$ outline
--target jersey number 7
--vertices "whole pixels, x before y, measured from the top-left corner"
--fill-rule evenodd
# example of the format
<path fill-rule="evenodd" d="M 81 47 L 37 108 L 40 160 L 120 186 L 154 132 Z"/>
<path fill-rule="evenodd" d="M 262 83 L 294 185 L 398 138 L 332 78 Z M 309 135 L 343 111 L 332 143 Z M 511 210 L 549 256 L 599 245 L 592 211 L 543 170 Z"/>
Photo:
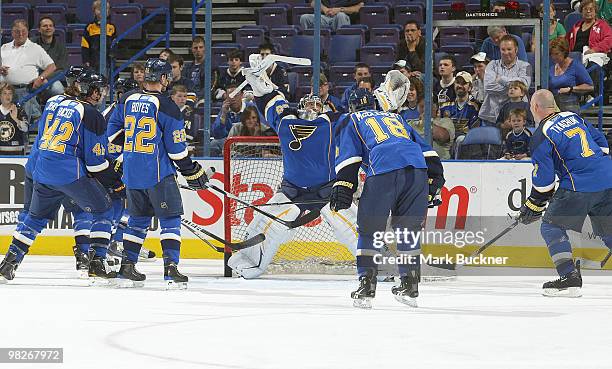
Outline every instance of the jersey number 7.
<path fill-rule="evenodd" d="M 155 151 L 155 143 L 149 141 L 155 138 L 157 129 L 155 119 L 148 117 L 141 117 L 137 122 L 135 116 L 131 115 L 127 115 L 125 118 L 125 133 L 124 152 L 131 152 L 151 154 Z"/>
<path fill-rule="evenodd" d="M 585 130 L 579 127 L 576 127 L 564 132 L 565 135 L 570 139 L 578 134 L 580 138 L 582 152 L 581 156 L 586 158 L 594 155 L 594 151 L 589 147 L 589 143 L 586 134 Z"/>

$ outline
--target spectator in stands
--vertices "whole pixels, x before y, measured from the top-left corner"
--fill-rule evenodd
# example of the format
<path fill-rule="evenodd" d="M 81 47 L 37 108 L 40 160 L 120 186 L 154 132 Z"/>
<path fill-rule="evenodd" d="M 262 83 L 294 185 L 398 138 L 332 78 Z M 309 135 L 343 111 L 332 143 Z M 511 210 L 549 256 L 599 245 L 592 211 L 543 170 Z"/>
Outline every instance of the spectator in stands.
<path fill-rule="evenodd" d="M 212 126 L 211 130 L 212 136 L 216 139 L 226 138 L 233 124 L 240 121 L 240 114 L 243 112 L 247 105 L 243 99 L 243 91 L 241 91 L 231 99 L 229 96 L 237 87 L 236 85 L 229 85 L 226 91 L 221 109 Z"/>
<path fill-rule="evenodd" d="M 517 50 L 518 60 L 527 61 L 527 55 L 523 41 L 519 36 L 512 34 L 508 34 L 504 26 L 489 26 L 487 29 L 488 36 L 484 41 L 481 47 L 480 51 L 486 53 L 488 60 L 497 60 L 501 59 L 500 43 L 503 38 L 508 35 L 514 38 L 517 44 Z"/>
<path fill-rule="evenodd" d="M 521 109 L 528 112 L 525 118 L 528 122 L 526 124 L 532 127 L 535 126 L 533 117 L 530 111 L 530 106 L 527 97 L 528 90 L 526 85 L 520 80 L 510 81 L 507 95 L 509 99 L 502 106 L 499 112 L 496 122 L 497 127 L 501 128 L 503 133 L 507 132 L 511 127 L 510 116 L 510 112 L 517 109 Z"/>
<path fill-rule="evenodd" d="M 191 50 L 194 57 L 194 61 L 185 63 L 182 73 L 185 78 L 191 80 L 198 100 L 203 99 L 204 95 L 205 70 L 204 66 L 205 50 L 205 43 L 204 38 L 200 36 L 197 36 L 193 38 Z M 211 92 L 216 91 L 216 87 L 218 83 L 218 74 L 216 70 L 213 70 L 211 78 Z"/>
<path fill-rule="evenodd" d="M 67 69 L 67 49 L 65 43 L 55 37 L 54 38 L 55 26 L 53 19 L 49 17 L 42 17 L 39 22 L 39 36 L 35 39 L 33 41 L 41 46 L 51 58 L 56 66 L 56 70 L 50 77 L 52 77 L 58 73 Z M 53 83 L 50 88 L 49 91 L 53 96 L 64 92 L 64 88 L 59 80 Z"/>
<path fill-rule="evenodd" d="M 348 111 L 348 100 L 352 91 L 356 89 L 358 85 L 358 83 L 362 78 L 371 76 L 370 69 L 369 65 L 362 63 L 357 63 L 354 68 L 354 76 L 355 82 L 344 91 L 341 101 L 343 111 Z"/>
<path fill-rule="evenodd" d="M 425 48 L 425 40 L 421 33 L 418 23 L 416 21 L 410 20 L 405 23 L 403 28 L 404 30 L 404 34 L 403 39 L 401 39 L 396 48 L 399 60 L 405 60 L 407 64 L 411 66 L 412 70 L 416 72 L 422 73 L 424 72 Z"/>
<path fill-rule="evenodd" d="M 140 86 L 141 88 L 143 87 L 145 72 L 145 65 L 141 62 L 135 62 L 132 64 L 131 73 L 131 78 L 137 82 Z"/>
<path fill-rule="evenodd" d="M 321 27 L 329 28 L 334 32 L 343 26 L 351 24 L 351 15 L 357 16 L 361 8 L 365 3 L 361 0 L 322 0 L 321 3 L 321 18 L 320 16 Z M 313 28 L 314 22 L 314 14 L 304 14 L 300 16 L 300 24 L 303 29 Z M 314 1 L 311 1 L 310 5 L 314 8 Z"/>
<path fill-rule="evenodd" d="M 456 70 L 456 62 L 453 56 L 445 53 L 440 59 L 438 65 L 438 73 L 440 77 L 434 85 L 433 91 L 439 105 L 449 102 L 451 102 L 455 99 L 454 86 L 453 86 L 455 79 L 454 74 Z"/>
<path fill-rule="evenodd" d="M 95 17 L 94 21 L 86 26 L 82 39 L 81 45 L 82 49 L 82 56 L 83 64 L 94 69 L 99 69 L 100 55 L 101 15 L 102 17 L 101 6 L 101 0 L 95 0 L 92 5 L 92 9 Z M 107 4 L 107 13 L 108 17 L 107 21 L 106 30 L 107 39 L 106 40 L 107 66 L 110 66 L 111 54 L 111 45 L 116 36 L 116 28 L 110 21 L 110 0 Z"/>
<path fill-rule="evenodd" d="M 285 96 L 289 96 L 289 86 L 287 74 L 286 70 L 275 62 L 271 67 L 268 68 L 267 73 L 270 79 L 279 89 L 279 90 L 285 94 Z M 264 43 L 259 46 L 259 52 L 262 58 L 263 59 L 269 55 L 274 53 L 275 49 L 273 45 L 269 43 Z"/>
<path fill-rule="evenodd" d="M 373 91 L 375 86 L 375 82 L 372 76 L 366 76 L 368 77 L 363 77 L 358 83 L 357 87 L 366 89 L 371 92 Z"/>
<path fill-rule="evenodd" d="M 247 106 L 240 116 L 240 121 L 234 124 L 231 128 L 227 136 L 227 137 L 244 136 L 273 136 L 275 135 L 274 131 L 262 123 L 261 122 L 257 107 L 253 106 Z"/>
<path fill-rule="evenodd" d="M 561 111 L 571 111 L 578 114 L 580 110 L 579 101 L 579 95 L 589 93 L 594 90 L 593 82 L 584 65 L 579 61 L 569 57 L 569 44 L 565 38 L 562 37 L 551 40 L 549 50 L 551 60 L 555 65 L 549 69 L 549 88 L 554 95 L 556 103 Z"/>
<path fill-rule="evenodd" d="M 455 82 L 453 86 L 455 95 L 454 100 L 440 105 L 440 116 L 452 119 L 455 135 L 454 137 L 456 142 L 461 142 L 468 130 L 479 125 L 478 110 L 479 112 L 479 104 L 470 97 L 470 92 L 473 80 L 471 75 L 465 71 L 460 71 L 455 78 Z"/>
<path fill-rule="evenodd" d="M 424 87 L 422 81 L 417 77 L 409 77 L 410 85 L 409 91 L 406 99 L 404 105 L 400 109 L 399 114 L 408 122 L 416 119 L 420 119 L 420 113 L 418 109 L 418 104 L 424 97 Z"/>
<path fill-rule="evenodd" d="M 192 107 L 194 106 L 196 99 L 196 95 L 194 91 L 194 87 L 192 81 L 184 77 L 182 73 L 184 63 L 183 59 L 180 55 L 174 54 L 169 56 L 167 60 L 172 68 L 172 74 L 173 78 L 167 87 L 167 90 L 172 90 L 176 86 L 183 86 L 186 90 L 186 103 Z"/>
<path fill-rule="evenodd" d="M 166 48 L 162 50 L 159 55 L 159 59 L 166 60 L 171 56 L 175 56 L 176 55 L 171 49 L 167 48 Z"/>
<path fill-rule="evenodd" d="M 438 115 L 438 105 L 432 102 L 431 110 L 432 108 L 431 117 L 432 115 L 431 127 L 431 131 L 433 142 L 433 148 L 441 159 L 451 159 L 450 150 L 454 142 L 455 130 L 452 121 L 446 117 L 440 118 Z M 419 101 L 419 106 L 420 120 L 412 120 L 409 122 L 414 129 L 424 138 L 424 111 L 425 107 L 424 100 Z"/>
<path fill-rule="evenodd" d="M 585 56 L 592 53 L 609 53 L 612 48 L 612 30 L 606 21 L 598 18 L 596 13 L 597 7 L 595 0 L 582 0 L 580 7 L 580 11 L 583 18 L 575 24 L 566 36 L 568 40 L 570 51 L 582 52 Z"/>
<path fill-rule="evenodd" d="M 319 82 L 319 90 L 318 95 L 322 102 L 323 106 L 323 113 L 328 112 L 339 112 L 341 108 L 341 104 L 340 99 L 334 96 L 329 93 L 329 84 L 326 76 L 322 73 L 320 73 Z M 315 93 L 314 92 L 311 87 L 311 94 Z M 313 82 L 311 86 L 314 85 Z M 314 79 L 311 81 L 314 82 Z"/>
<path fill-rule="evenodd" d="M 25 112 L 17 107 L 14 102 L 15 94 L 15 88 L 9 84 L 3 84 L 0 90 L 0 155 L 21 155 L 25 154 L 25 146 L 27 141 L 28 123 Z"/>
<path fill-rule="evenodd" d="M 194 117 L 193 114 L 193 109 L 187 104 L 188 98 L 188 90 L 184 85 L 176 84 L 171 88 L 170 93 L 171 99 L 175 102 L 181 112 L 183 120 L 184 120 L 188 143 L 193 144 L 197 135 L 197 133 L 193 124 Z"/>
<path fill-rule="evenodd" d="M 504 158 L 510 160 L 522 160 L 530 156 L 529 149 L 529 145 L 532 135 L 530 131 L 525 128 L 527 113 L 527 111 L 523 109 L 514 109 L 509 113 L 511 129 L 505 137 L 505 143 Z"/>
<path fill-rule="evenodd" d="M 480 52 L 472 56 L 471 60 L 474 70 L 471 95 L 474 100 L 481 104 L 484 100 L 484 75 L 486 67 L 490 60 L 486 57 L 486 53 Z"/>
<path fill-rule="evenodd" d="M 481 120 L 481 125 L 494 125 L 502 105 L 508 98 L 508 91 L 510 82 L 515 81 L 522 81 L 528 88 L 531 81 L 531 67 L 529 63 L 518 59 L 517 55 L 518 51 L 518 41 L 511 35 L 506 35 L 500 40 L 501 59 L 491 61 L 487 66 L 485 71 L 484 80 L 485 98 L 479 112 L 479 117 Z"/>
<path fill-rule="evenodd" d="M 2 65 L 0 68 L 0 75 L 3 76 L 3 81 L 13 86 L 16 94 L 15 100 L 19 100 L 33 90 L 38 88 L 49 81 L 46 79 L 57 69 L 52 59 L 40 45 L 32 42 L 28 39 L 28 26 L 26 21 L 22 19 L 18 19 L 13 22 L 11 32 L 14 40 L 1 46 L 0 54 Z M 38 118 L 41 114 L 41 109 L 35 97 L 26 102 L 23 106 L 29 121 Z"/>
<path fill-rule="evenodd" d="M 550 6 L 550 19 L 549 38 L 549 42 L 557 38 L 564 38 L 566 34 L 566 31 L 561 21 L 562 20 L 557 19 L 554 5 L 551 1 Z M 531 44 L 531 52 L 539 52 L 541 45 L 536 45 L 535 40 L 535 31 L 532 35 Z M 543 20 L 544 12 L 543 3 L 538 5 L 538 10 L 539 18 Z"/>
<path fill-rule="evenodd" d="M 216 97 L 217 100 L 222 99 L 226 89 L 228 85 L 234 85 L 239 86 L 245 79 L 241 72 L 242 70 L 242 55 L 241 51 L 237 50 L 232 50 L 227 54 L 228 67 L 224 70 L 220 72 L 219 82 Z"/>
<path fill-rule="evenodd" d="M 607 1 L 609 0 L 597 0 L 597 14 L 598 18 L 605 20 L 610 24 L 612 24 L 612 4 Z M 580 12 L 581 0 L 571 0 L 570 3 L 572 9 L 577 12 Z"/>

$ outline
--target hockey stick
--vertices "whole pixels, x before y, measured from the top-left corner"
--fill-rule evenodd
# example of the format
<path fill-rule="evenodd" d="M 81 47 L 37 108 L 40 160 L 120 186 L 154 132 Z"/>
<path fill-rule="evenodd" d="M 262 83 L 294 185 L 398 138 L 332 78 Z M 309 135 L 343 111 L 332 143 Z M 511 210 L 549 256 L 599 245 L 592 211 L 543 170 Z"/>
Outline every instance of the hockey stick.
<path fill-rule="evenodd" d="M 247 71 L 255 75 L 259 75 L 270 67 L 276 62 L 283 62 L 289 64 L 307 66 L 311 66 L 311 60 L 306 58 L 302 58 L 270 54 L 262 60 L 260 64 L 255 68 L 244 68 L 243 74 Z M 249 84 L 245 79 L 231 94 L 230 92 L 229 98 L 233 98 Z"/>
<path fill-rule="evenodd" d="M 490 240 L 474 252 L 467 257 L 472 258 L 482 253 L 483 252 L 499 239 L 508 233 L 520 223 L 518 219 L 515 219 L 513 223 L 511 224 L 497 235 Z M 440 264 L 430 265 L 432 266 L 444 269 L 455 270 L 459 267 L 463 266 L 465 264 L 459 264 L 456 263 L 452 264 Z"/>
<path fill-rule="evenodd" d="M 612 250 L 610 250 L 601 262 L 600 265 L 602 269 L 603 269 L 606 264 L 612 255 Z"/>
<path fill-rule="evenodd" d="M 225 191 L 213 185 L 207 185 L 207 188 L 213 189 L 217 192 L 245 206 L 250 208 L 266 217 L 271 219 L 291 229 L 296 228 L 311 222 L 316 219 L 320 216 L 320 211 L 317 210 L 311 211 L 299 217 L 292 221 L 286 221 L 260 209 L 256 206 L 252 205 Z M 198 191 L 195 189 L 181 184 L 179 188 L 187 189 L 193 191 Z"/>
<path fill-rule="evenodd" d="M 187 219 L 181 219 L 181 224 L 199 238 L 210 246 L 217 251 L 222 253 L 224 252 L 224 248 L 212 245 L 209 241 L 205 239 L 203 235 L 205 235 L 221 243 L 235 251 L 241 250 L 250 247 L 257 245 L 265 240 L 265 235 L 261 233 L 254 236 L 244 241 L 235 243 L 229 242 L 217 236 L 212 233 L 207 231 L 203 228 L 192 222 Z"/>
<path fill-rule="evenodd" d="M 329 200 L 306 200 L 304 201 L 298 201 L 294 202 L 290 201 L 287 202 L 269 203 L 254 205 L 253 206 L 261 207 L 268 206 L 290 205 L 308 205 L 325 204 L 329 202 Z M 232 211 L 235 212 L 248 208 L 247 206 L 243 206 Z"/>

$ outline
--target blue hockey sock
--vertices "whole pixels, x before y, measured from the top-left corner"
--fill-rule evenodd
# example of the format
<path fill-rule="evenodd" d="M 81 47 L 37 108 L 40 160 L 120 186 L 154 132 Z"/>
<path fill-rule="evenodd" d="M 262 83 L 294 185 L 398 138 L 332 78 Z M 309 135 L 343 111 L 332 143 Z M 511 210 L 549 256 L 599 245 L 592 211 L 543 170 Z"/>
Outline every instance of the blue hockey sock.
<path fill-rule="evenodd" d="M 151 221 L 151 217 L 138 217 L 134 216 L 129 218 L 128 225 L 123 234 L 123 246 L 126 253 L 127 257 L 131 262 L 136 263 L 138 259 L 139 252 L 146 237 L 149 225 Z"/>
<path fill-rule="evenodd" d="M 162 245 L 164 264 L 166 265 L 172 262 L 178 264 L 180 256 L 181 235 L 180 232 L 180 217 L 176 217 L 160 218 L 161 236 L 161 247 Z"/>
<path fill-rule="evenodd" d="M 555 225 L 543 222 L 541 226 L 541 233 L 547 245 L 550 254 L 559 275 L 564 276 L 574 271 L 575 267 L 573 260 L 572 250 L 567 233 L 559 227 Z"/>

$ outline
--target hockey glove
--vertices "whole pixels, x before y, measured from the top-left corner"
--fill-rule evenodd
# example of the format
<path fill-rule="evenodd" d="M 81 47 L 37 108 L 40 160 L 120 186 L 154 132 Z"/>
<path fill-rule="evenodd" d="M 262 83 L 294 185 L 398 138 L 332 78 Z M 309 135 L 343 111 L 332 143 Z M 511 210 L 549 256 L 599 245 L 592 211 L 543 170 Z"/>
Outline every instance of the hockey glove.
<path fill-rule="evenodd" d="M 192 169 L 187 169 L 181 168 L 179 169 L 181 173 L 186 180 L 189 186 L 195 189 L 205 189 L 208 181 L 208 177 L 206 176 L 205 171 L 198 162 L 194 161 Z"/>
<path fill-rule="evenodd" d="M 120 160 L 115 159 L 109 163 L 115 173 L 117 174 L 119 178 L 121 178 L 123 174 L 123 162 Z"/>
<path fill-rule="evenodd" d="M 330 207 L 332 211 L 338 211 L 350 208 L 353 198 L 353 193 L 355 192 L 356 188 L 355 184 L 345 181 L 337 181 L 332 188 L 330 199 Z"/>
<path fill-rule="evenodd" d="M 538 220 L 542 217 L 542 214 L 546 209 L 547 200 L 538 200 L 530 196 L 521 207 L 519 216 L 518 220 L 523 224 L 530 224 Z"/>
<path fill-rule="evenodd" d="M 433 208 L 438 206 L 442 204 L 440 193 L 444 182 L 433 178 L 429 178 L 428 181 L 429 185 L 428 198 L 428 208 Z"/>

